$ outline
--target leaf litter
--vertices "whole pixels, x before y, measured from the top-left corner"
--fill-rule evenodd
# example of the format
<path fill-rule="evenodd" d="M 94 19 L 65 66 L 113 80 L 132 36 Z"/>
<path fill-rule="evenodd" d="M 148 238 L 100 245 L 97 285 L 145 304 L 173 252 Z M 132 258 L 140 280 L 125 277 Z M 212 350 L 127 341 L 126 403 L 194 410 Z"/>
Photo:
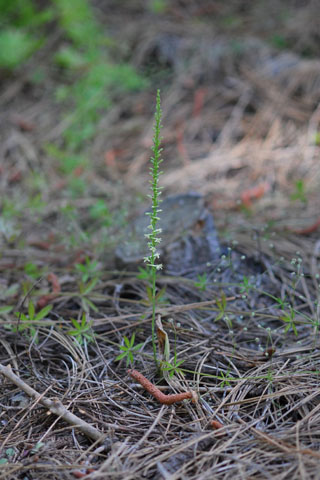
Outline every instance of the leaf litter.
<path fill-rule="evenodd" d="M 57 169 L 43 163 L 52 180 L 46 192 L 48 201 L 39 214 L 18 215 L 18 221 L 1 219 L 1 302 L 26 314 L 30 300 L 49 300 L 54 307 L 37 328 L 37 340 L 10 331 L 14 311 L 1 313 L 1 364 L 10 365 L 16 376 L 39 393 L 18 405 L 15 400 L 22 386 L 3 375 L 1 383 L 1 478 L 125 478 L 193 479 L 264 478 L 317 478 L 319 459 L 319 249 L 318 210 L 319 190 L 318 145 L 314 140 L 319 127 L 319 61 L 300 57 L 302 45 L 313 46 L 312 28 L 303 30 L 295 45 L 295 53 L 285 57 L 261 41 L 245 40 L 240 56 L 228 39 L 205 28 L 206 37 L 175 2 L 165 25 L 159 22 L 157 35 L 144 17 L 130 28 L 127 39 L 135 65 L 148 70 L 152 62 L 160 71 L 167 64 L 170 81 L 163 97 L 165 162 L 163 180 L 166 193 L 196 190 L 205 195 L 208 207 L 213 211 L 221 243 L 225 248 L 225 257 L 180 276 L 161 274 L 158 281 L 164 298 L 157 308 L 172 348 L 170 362 L 184 360 L 172 377 L 163 382 L 154 370 L 149 339 L 151 332 L 146 283 L 132 272 L 118 271 L 113 263 L 114 246 L 118 241 L 122 225 L 113 226 L 111 246 L 100 249 L 100 231 L 76 245 L 66 243 L 66 225 L 79 233 L 90 221 L 90 208 L 95 205 L 97 192 L 101 197 L 109 191 L 109 211 L 124 203 L 133 218 L 140 209 L 138 201 L 131 206 L 132 195 L 147 190 L 146 167 L 149 156 L 153 89 L 121 99 L 103 116 L 92 147 L 94 163 L 85 197 L 69 202 L 81 214 L 77 220 L 65 210 L 67 221 L 60 214 L 66 199 L 56 195 L 60 177 Z M 1 98 L 2 105 L 36 127 L 21 132 L 17 123 L 2 130 L 1 192 L 18 192 L 17 200 L 24 204 L 27 172 L 42 165 L 41 143 L 58 135 L 64 125 L 58 123 L 57 109 L 45 95 L 36 103 L 23 92 L 23 82 L 16 84 L 14 100 L 8 86 Z M 123 337 L 132 338 L 133 331 L 142 350 L 134 355 L 134 366 L 165 395 L 193 391 L 198 401 L 187 400 L 175 405 L 161 405 L 128 374 L 125 362 L 116 362 Z M 79 343 L 69 335 L 71 317 L 80 322 L 85 304 L 94 341 Z M 92 256 L 99 260 L 99 278 L 79 288 L 76 266 Z M 67 411 L 102 434 L 92 442 L 73 417 L 69 424 Z M 302 178 L 307 203 L 295 196 L 295 182 Z M 63 408 L 54 412 L 40 398 L 59 402 Z M 107 174 L 103 166 L 110 150 L 115 153 Z M 114 11 L 110 18 L 116 26 L 123 12 Z M 177 28 L 174 20 L 180 11 L 184 19 Z M 188 8 L 194 11 L 199 2 L 190 2 Z M 201 274 L 203 289 L 195 286 Z M 290 22 L 287 32 L 296 32 Z"/>

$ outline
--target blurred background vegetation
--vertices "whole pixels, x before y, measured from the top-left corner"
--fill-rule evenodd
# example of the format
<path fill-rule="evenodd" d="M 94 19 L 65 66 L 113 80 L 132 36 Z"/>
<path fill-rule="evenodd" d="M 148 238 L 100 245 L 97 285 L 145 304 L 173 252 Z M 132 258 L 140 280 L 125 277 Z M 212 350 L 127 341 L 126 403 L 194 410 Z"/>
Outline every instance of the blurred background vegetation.
<path fill-rule="evenodd" d="M 77 0 L 0 0 L 0 55 L 2 127 L 1 135 L 3 147 L 0 162 L 1 190 L 1 230 L 4 240 L 24 249 L 26 240 L 25 229 L 35 232 L 34 224 L 45 237 L 52 228 L 67 248 L 85 247 L 102 252 L 108 244 L 112 250 L 117 241 L 117 231 L 123 229 L 131 210 L 144 200 L 148 183 L 146 179 L 155 91 L 159 86 L 163 91 L 166 162 L 163 169 L 186 173 L 164 181 L 168 192 L 193 188 L 222 198 L 227 191 L 221 181 L 213 186 L 210 178 L 190 186 L 193 175 L 188 173 L 189 163 L 207 156 L 213 148 L 223 145 L 229 128 L 230 149 L 245 138 L 266 137 L 277 119 L 290 139 L 283 137 L 283 146 L 296 142 L 302 124 L 306 126 L 317 102 L 317 82 L 315 76 L 291 88 L 283 108 L 279 100 L 285 87 L 275 76 L 300 61 L 317 59 L 319 55 L 319 17 L 316 1 L 247 1 L 125 0 L 121 1 Z M 301 170 L 293 174 L 285 196 L 288 205 L 306 207 L 312 187 Z M 249 177 L 244 175 L 228 191 L 234 197 L 214 206 L 217 211 L 236 205 L 242 190 L 251 186 L 245 183 Z M 276 187 L 269 182 L 270 172 L 263 172 L 264 195 Z M 246 215 L 254 213 L 252 204 L 243 202 L 241 211 Z M 319 146 L 319 133 L 317 128 L 312 131 L 313 145 Z M 273 72 L 264 78 L 261 73 L 266 65 Z M 261 76 L 261 82 L 249 75 L 252 70 Z M 273 87 L 279 88 L 272 98 Z M 25 225 L 27 218 L 33 227 Z M 241 113 L 238 121 L 234 112 Z"/>

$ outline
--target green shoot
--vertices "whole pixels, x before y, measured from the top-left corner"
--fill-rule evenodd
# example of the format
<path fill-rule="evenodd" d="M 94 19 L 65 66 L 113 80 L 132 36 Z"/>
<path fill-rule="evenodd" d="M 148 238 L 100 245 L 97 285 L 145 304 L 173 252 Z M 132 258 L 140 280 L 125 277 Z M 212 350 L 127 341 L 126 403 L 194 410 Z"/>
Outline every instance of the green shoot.
<path fill-rule="evenodd" d="M 163 361 L 162 364 L 162 370 L 168 372 L 169 377 L 172 378 L 173 376 L 178 374 L 183 375 L 183 371 L 180 367 L 184 362 L 184 360 L 181 360 L 177 361 L 176 356 L 173 361 L 174 362 Z"/>
<path fill-rule="evenodd" d="M 155 325 L 156 303 L 156 279 L 157 271 L 162 268 L 162 265 L 156 263 L 160 255 L 156 248 L 162 239 L 158 237 L 162 230 L 156 226 L 159 219 L 158 215 L 161 210 L 159 209 L 161 190 L 158 184 L 160 172 L 159 167 L 162 161 L 161 156 L 162 148 L 160 148 L 161 140 L 160 134 L 161 128 L 161 115 L 162 115 L 160 99 L 160 90 L 157 90 L 156 106 L 153 145 L 152 149 L 153 153 L 151 160 L 152 165 L 150 169 L 151 179 L 150 181 L 152 194 L 148 196 L 152 199 L 152 205 L 151 212 L 146 212 L 150 217 L 150 224 L 148 228 L 152 231 L 146 235 L 148 242 L 148 247 L 151 253 L 144 260 L 151 269 L 152 306 L 152 342 L 155 366 L 158 366 L 157 357 Z"/>
<path fill-rule="evenodd" d="M 217 321 L 223 318 L 224 318 L 226 312 L 227 304 L 226 296 L 224 292 L 222 292 L 221 296 L 221 300 L 216 300 L 217 308 L 218 306 L 219 313 L 215 319 L 215 321 Z"/>
<path fill-rule="evenodd" d="M 149 267 L 148 266 L 145 268 L 141 267 L 137 267 L 139 268 L 139 274 L 137 274 L 137 278 L 141 280 L 145 280 L 149 282 L 150 284 L 152 281 L 152 275 Z"/>
<path fill-rule="evenodd" d="M 71 318 L 72 326 L 73 324 L 74 329 L 67 332 L 67 334 L 75 338 L 76 341 L 81 345 L 82 345 L 86 342 L 90 343 L 91 342 L 92 342 L 94 338 L 94 334 L 92 330 L 92 321 L 87 321 L 86 315 L 85 311 L 82 316 L 82 318 L 80 322 L 78 320 Z"/>
<path fill-rule="evenodd" d="M 222 378 L 222 381 L 219 386 L 220 388 L 224 388 L 225 386 L 230 387 L 231 387 L 230 380 L 233 380 L 232 376 L 230 376 L 230 371 L 229 368 L 227 372 L 225 375 L 223 371 L 220 371 L 220 378 Z"/>
<path fill-rule="evenodd" d="M 88 313 L 91 309 L 97 313 L 98 309 L 90 299 L 88 297 L 90 293 L 92 296 L 92 292 L 98 281 L 98 278 L 93 278 L 92 280 L 87 283 L 82 283 L 82 281 L 79 285 L 79 294 L 77 295 L 80 299 L 81 305 L 84 311 Z"/>
<path fill-rule="evenodd" d="M 299 201 L 304 204 L 307 204 L 308 201 L 305 189 L 305 184 L 303 180 L 301 179 L 300 179 L 295 182 L 295 191 L 290 197 L 291 201 Z"/>
<path fill-rule="evenodd" d="M 206 272 L 202 273 L 204 274 L 198 274 L 197 279 L 199 280 L 193 284 L 197 287 L 200 291 L 206 291 L 207 287 L 207 283 L 208 281 Z"/>
<path fill-rule="evenodd" d="M 130 340 L 125 335 L 123 339 L 124 341 L 124 345 L 119 345 L 119 347 L 122 352 L 116 358 L 117 361 L 122 360 L 120 359 L 126 358 L 126 365 L 128 368 L 129 364 L 132 366 L 134 359 L 134 353 L 140 349 L 143 344 L 144 343 L 140 343 L 136 345 L 134 345 L 135 339 L 135 333 L 133 333 Z"/>
<path fill-rule="evenodd" d="M 165 296 L 166 288 L 167 287 L 164 287 L 156 293 L 155 300 L 157 305 L 166 305 L 169 303 Z M 146 287 L 147 298 L 142 300 L 141 299 L 141 303 L 147 306 L 152 306 L 154 298 L 153 297 L 153 289 L 149 286 Z"/>
<path fill-rule="evenodd" d="M 20 312 L 15 312 L 15 315 L 18 319 L 17 325 L 10 325 L 10 329 L 14 332 L 21 332 L 26 331 L 31 338 L 37 343 L 36 335 L 37 337 L 37 331 L 36 327 L 39 322 L 46 317 L 52 308 L 52 305 L 48 305 L 42 309 L 37 313 L 35 311 L 35 307 L 32 301 L 30 301 L 28 307 L 28 315 Z"/>
<path fill-rule="evenodd" d="M 248 278 L 249 277 L 243 276 L 243 282 L 244 283 L 240 284 L 240 293 L 242 293 L 249 294 L 250 290 L 254 288 L 254 285 L 251 285 Z"/>
<path fill-rule="evenodd" d="M 78 263 L 75 265 L 76 270 L 81 273 L 81 280 L 84 284 L 85 283 L 91 278 L 97 277 L 99 273 L 97 270 L 98 266 L 98 262 L 96 260 L 92 260 L 88 257 L 85 258 L 85 262 L 84 264 Z"/>
<path fill-rule="evenodd" d="M 291 328 L 293 332 L 296 337 L 298 334 L 297 329 L 295 323 L 295 311 L 291 306 L 290 309 L 290 313 L 287 313 L 283 316 L 281 318 L 286 324 L 286 325 L 284 330 L 286 334 Z"/>

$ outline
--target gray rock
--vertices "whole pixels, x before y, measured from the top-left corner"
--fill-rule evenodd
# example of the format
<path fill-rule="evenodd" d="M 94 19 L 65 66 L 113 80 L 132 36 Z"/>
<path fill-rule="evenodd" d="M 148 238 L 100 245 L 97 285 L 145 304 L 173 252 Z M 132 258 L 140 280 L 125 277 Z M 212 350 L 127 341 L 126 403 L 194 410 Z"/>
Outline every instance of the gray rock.
<path fill-rule="evenodd" d="M 160 205 L 162 211 L 159 215 L 160 219 L 157 226 L 162 229 L 161 242 L 158 249 L 161 255 L 159 262 L 163 264 L 164 270 L 168 273 L 180 274 L 218 258 L 220 254 L 220 247 L 212 215 L 205 206 L 203 197 L 196 193 L 188 193 L 166 197 Z M 125 236 L 126 240 L 118 246 L 115 253 L 117 265 L 121 268 L 134 269 L 143 264 L 143 260 L 149 253 L 145 234 L 151 232 L 148 228 L 150 217 L 144 213 L 133 222 L 128 228 Z"/>

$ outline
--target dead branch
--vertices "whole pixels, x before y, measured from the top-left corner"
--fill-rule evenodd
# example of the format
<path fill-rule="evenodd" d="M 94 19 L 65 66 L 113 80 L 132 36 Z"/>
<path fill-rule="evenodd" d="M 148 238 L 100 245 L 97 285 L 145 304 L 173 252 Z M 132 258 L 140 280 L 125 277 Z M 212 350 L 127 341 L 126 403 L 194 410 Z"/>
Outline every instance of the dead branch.
<path fill-rule="evenodd" d="M 44 397 L 26 383 L 20 378 L 14 374 L 10 366 L 5 366 L 0 363 L 0 373 L 3 375 L 19 388 L 32 398 L 48 409 L 49 409 L 51 413 L 60 417 L 75 428 L 77 428 L 85 435 L 89 438 L 100 443 L 104 442 L 106 435 L 102 433 L 94 427 L 74 414 L 68 411 L 58 399 L 51 400 Z"/>

